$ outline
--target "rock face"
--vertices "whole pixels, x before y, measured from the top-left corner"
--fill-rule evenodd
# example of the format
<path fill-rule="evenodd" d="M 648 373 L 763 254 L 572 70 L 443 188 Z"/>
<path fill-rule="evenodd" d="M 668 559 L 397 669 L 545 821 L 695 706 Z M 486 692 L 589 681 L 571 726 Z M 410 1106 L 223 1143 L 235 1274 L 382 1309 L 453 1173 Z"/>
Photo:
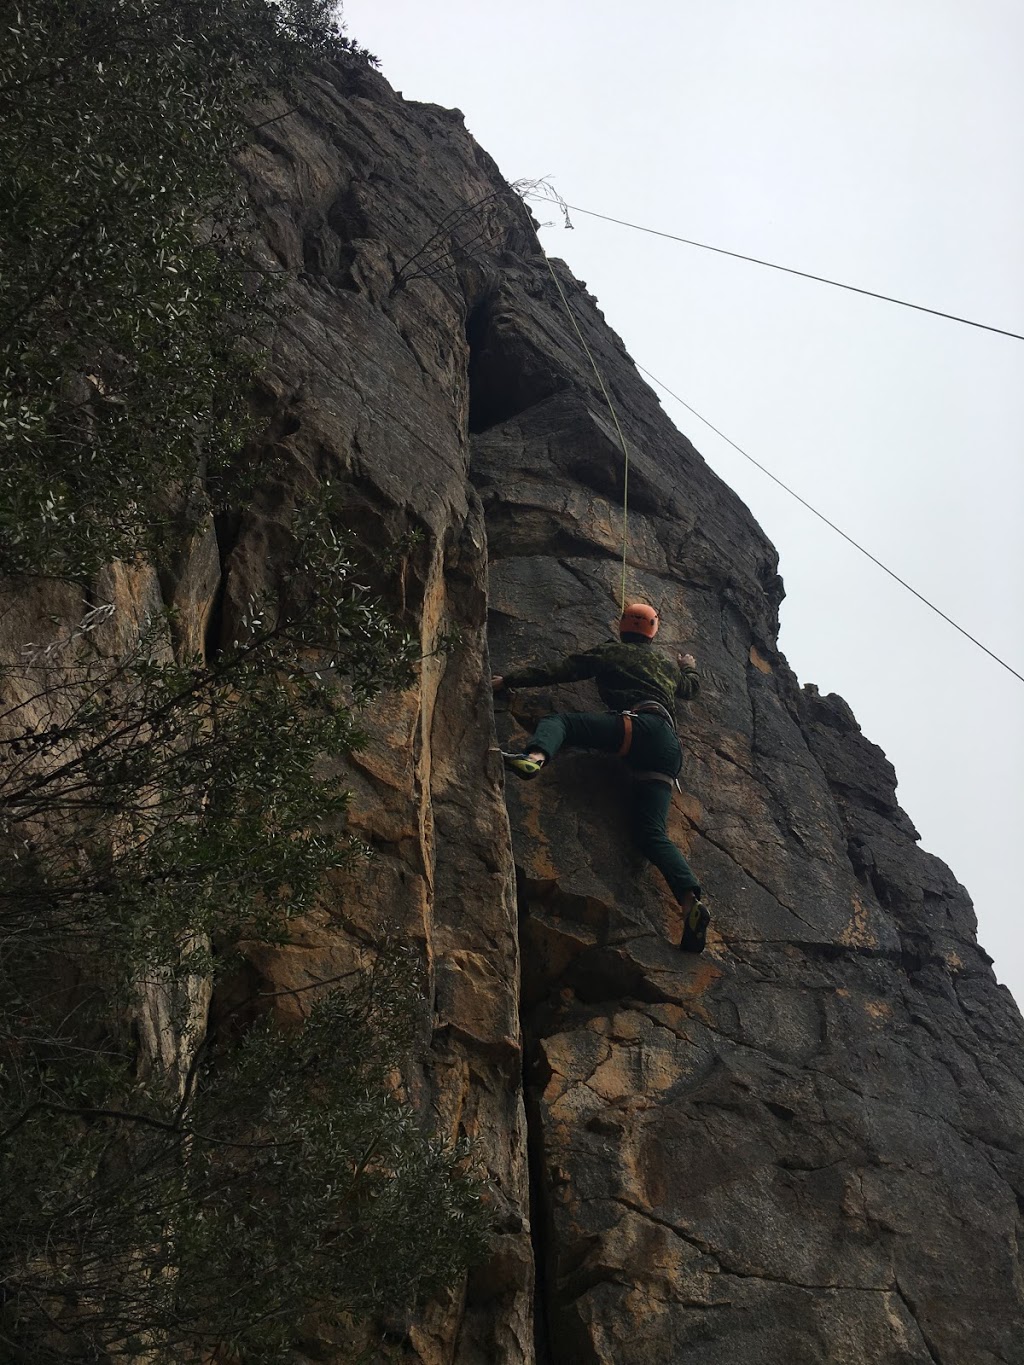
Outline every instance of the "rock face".
<path fill-rule="evenodd" d="M 423 1362 L 886 1362 L 1023 1362 L 1021 1224 L 1024 1201 L 1024 1028 L 977 942 L 970 900 L 944 865 L 919 849 L 912 823 L 895 802 L 895 774 L 841 699 L 799 686 L 776 647 L 781 586 L 775 553 L 745 508 L 674 429 L 591 299 L 560 263 L 554 265 L 631 444 L 628 592 L 657 603 L 665 624 L 659 644 L 697 654 L 704 688 L 681 722 L 686 762 L 671 826 L 712 896 L 716 915 L 707 953 L 696 961 L 678 954 L 679 914 L 662 883 L 632 852 L 623 833 L 628 792 L 614 762 L 584 753 L 562 757 L 539 782 L 506 793 L 513 835 L 509 844 L 487 674 L 606 638 L 617 613 L 623 462 L 607 408 L 522 208 L 453 112 L 402 101 L 372 72 L 349 70 L 313 83 L 301 112 L 264 127 L 245 164 L 272 258 L 299 271 L 293 314 L 276 337 L 266 387 L 273 434 L 299 482 L 309 469 L 350 487 L 355 521 L 369 536 L 414 527 L 424 535 L 408 576 L 425 658 L 419 686 L 386 712 L 355 777 L 358 825 L 380 856 L 360 887 L 343 886 L 302 949 L 264 954 L 258 969 L 275 984 L 320 972 L 395 921 L 432 963 L 436 1018 L 421 1085 L 449 1124 L 479 1137 L 504 1212 L 493 1260 L 468 1284 L 465 1301 L 411 1328 L 406 1349 Z M 228 602 L 267 570 L 268 527 L 290 498 L 287 476 L 222 551 Z M 547 709 L 594 705 L 589 685 L 518 695 L 496 732 L 511 740 Z M 436 655 L 438 637 L 456 628 L 458 646 Z"/>
<path fill-rule="evenodd" d="M 623 815 L 630 794 L 613 760 L 570 753 L 532 784 L 504 792 L 498 748 L 546 710 L 596 705 L 590 685 L 520 694 L 494 717 L 488 674 L 607 638 L 617 613 L 622 537 L 622 457 L 601 391 L 560 300 L 525 210 L 452 111 L 404 102 L 373 72 L 353 66 L 310 82 L 301 109 L 261 128 L 243 163 L 270 263 L 296 270 L 291 311 L 273 339 L 262 399 L 278 468 L 239 523 L 204 538 L 163 598 L 194 601 L 198 629 L 225 627 L 275 568 L 274 545 L 296 499 L 315 476 L 342 486 L 356 536 L 408 546 L 401 569 L 405 611 L 418 628 L 424 658 L 416 685 L 369 716 L 371 742 L 352 771 L 353 823 L 378 856 L 359 878 L 339 882 L 288 947 L 252 949 L 253 984 L 279 992 L 339 974 L 390 929 L 417 946 L 431 968 L 433 1025 L 411 1085 L 425 1108 L 480 1142 L 498 1214 L 493 1254 L 457 1300 L 390 1329 L 422 1364 L 794 1365 L 798 1362 L 983 1365 L 1024 1361 L 1024 1025 L 977 944 L 970 900 L 943 863 L 923 852 L 895 797 L 895 773 L 840 699 L 800 687 L 776 647 L 781 589 L 775 552 L 744 507 L 668 420 L 582 285 L 553 263 L 631 444 L 628 590 L 660 607 L 664 648 L 697 655 L 703 691 L 680 720 L 686 761 L 670 825 L 711 895 L 715 919 L 704 957 L 678 953 L 679 914 L 661 881 L 629 848 Z"/>

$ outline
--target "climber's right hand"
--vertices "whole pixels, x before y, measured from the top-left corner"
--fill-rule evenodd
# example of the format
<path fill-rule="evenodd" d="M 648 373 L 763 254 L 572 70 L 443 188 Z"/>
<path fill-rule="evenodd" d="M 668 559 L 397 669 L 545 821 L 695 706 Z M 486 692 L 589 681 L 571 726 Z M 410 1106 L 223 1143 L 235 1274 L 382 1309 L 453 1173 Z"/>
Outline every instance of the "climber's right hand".
<path fill-rule="evenodd" d="M 502 675 L 492 675 L 491 682 L 492 690 L 498 692 L 504 689 L 504 679 Z"/>
<path fill-rule="evenodd" d="M 678 656 L 678 661 L 681 667 L 691 669 L 696 668 L 696 661 L 693 655 L 688 653 L 688 654 Z"/>

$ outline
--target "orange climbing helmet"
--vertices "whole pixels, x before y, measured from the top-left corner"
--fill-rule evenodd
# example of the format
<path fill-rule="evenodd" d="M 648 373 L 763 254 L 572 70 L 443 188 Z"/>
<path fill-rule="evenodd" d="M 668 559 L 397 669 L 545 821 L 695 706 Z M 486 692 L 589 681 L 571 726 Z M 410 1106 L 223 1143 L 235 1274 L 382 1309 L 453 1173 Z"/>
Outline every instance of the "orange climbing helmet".
<path fill-rule="evenodd" d="M 652 607 L 643 603 L 637 603 L 626 607 L 620 619 L 619 628 L 620 634 L 632 633 L 653 639 L 659 629 L 659 617 L 657 611 Z"/>

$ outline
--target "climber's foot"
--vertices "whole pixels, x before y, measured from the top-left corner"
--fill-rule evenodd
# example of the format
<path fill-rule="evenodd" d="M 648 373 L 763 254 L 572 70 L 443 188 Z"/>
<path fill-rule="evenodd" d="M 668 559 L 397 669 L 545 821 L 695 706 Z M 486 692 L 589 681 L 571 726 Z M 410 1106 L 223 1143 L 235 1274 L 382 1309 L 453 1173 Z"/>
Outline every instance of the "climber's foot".
<path fill-rule="evenodd" d="M 539 773 L 545 762 L 544 757 L 533 753 L 515 753 L 502 751 L 502 757 L 505 767 L 514 773 L 520 778 L 526 780 L 531 779 Z"/>
<path fill-rule="evenodd" d="M 690 908 L 686 909 L 683 931 L 679 947 L 682 951 L 695 954 L 702 953 L 706 945 L 706 936 L 711 916 L 703 902 L 694 898 L 691 903 Z"/>

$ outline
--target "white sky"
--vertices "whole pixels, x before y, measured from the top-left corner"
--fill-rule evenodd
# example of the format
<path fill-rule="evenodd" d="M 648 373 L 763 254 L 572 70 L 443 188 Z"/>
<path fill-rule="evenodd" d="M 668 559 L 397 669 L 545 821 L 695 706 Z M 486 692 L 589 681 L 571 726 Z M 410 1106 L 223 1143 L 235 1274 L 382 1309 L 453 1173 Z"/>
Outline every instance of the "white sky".
<path fill-rule="evenodd" d="M 381 57 L 383 74 L 407 97 L 463 109 L 469 127 L 509 180 L 547 176 L 573 204 L 1024 333 L 1024 80 L 1024 7 L 1014 0 L 699 0 L 521 0 L 513 6 L 466 0 L 346 0 L 349 34 Z M 535 204 L 545 246 L 585 281 L 633 357 L 1000 656 L 1024 674 L 1024 385 L 1024 344 L 575 215 L 573 233 Z M 994 957 L 997 975 L 1024 1003 L 1024 890 L 1013 868 L 1024 826 L 1024 686 L 899 587 L 669 398 L 664 408 L 726 482 L 743 497 L 779 550 L 786 589 L 780 644 L 801 680 L 841 694 L 898 771 L 900 801 L 920 830 L 923 846 L 943 858 L 975 898 L 981 942 Z"/>

